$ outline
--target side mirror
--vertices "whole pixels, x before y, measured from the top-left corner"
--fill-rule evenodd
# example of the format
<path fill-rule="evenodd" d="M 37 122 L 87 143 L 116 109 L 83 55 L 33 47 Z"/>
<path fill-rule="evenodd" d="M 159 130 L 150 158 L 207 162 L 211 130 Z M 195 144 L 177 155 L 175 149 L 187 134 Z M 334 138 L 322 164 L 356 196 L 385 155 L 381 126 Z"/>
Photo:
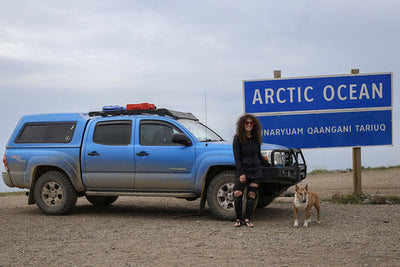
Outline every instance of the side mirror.
<path fill-rule="evenodd" d="M 190 146 L 192 145 L 192 141 L 186 135 L 182 133 L 175 133 L 177 134 L 173 134 L 172 137 L 171 142 L 181 144 L 185 146 Z"/>

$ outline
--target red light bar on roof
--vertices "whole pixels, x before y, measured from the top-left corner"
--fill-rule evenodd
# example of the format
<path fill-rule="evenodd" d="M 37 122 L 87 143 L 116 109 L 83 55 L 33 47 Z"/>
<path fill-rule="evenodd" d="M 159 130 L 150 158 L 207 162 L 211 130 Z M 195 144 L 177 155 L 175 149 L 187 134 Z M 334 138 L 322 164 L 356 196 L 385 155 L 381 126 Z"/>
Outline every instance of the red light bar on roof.
<path fill-rule="evenodd" d="M 138 104 L 127 104 L 126 107 L 127 110 L 142 110 L 155 109 L 155 105 L 154 104 L 146 103 L 140 103 Z"/>

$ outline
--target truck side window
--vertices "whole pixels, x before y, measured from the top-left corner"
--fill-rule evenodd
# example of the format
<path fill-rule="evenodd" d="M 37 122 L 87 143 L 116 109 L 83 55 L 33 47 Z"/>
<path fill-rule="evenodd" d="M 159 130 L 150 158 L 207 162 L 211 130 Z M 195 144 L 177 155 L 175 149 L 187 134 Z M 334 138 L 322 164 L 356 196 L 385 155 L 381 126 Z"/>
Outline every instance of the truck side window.
<path fill-rule="evenodd" d="M 131 142 L 132 125 L 132 121 L 109 121 L 101 122 L 97 123 L 95 129 L 93 138 L 93 142 L 100 144 L 107 145 L 129 145 Z"/>
<path fill-rule="evenodd" d="M 176 127 L 171 124 L 165 122 L 159 121 L 150 121 L 142 120 L 140 124 L 140 144 L 146 146 L 175 146 L 179 144 L 172 143 L 171 139 L 173 134 L 181 132 Z"/>
<path fill-rule="evenodd" d="M 41 122 L 39 123 L 29 123 L 25 124 L 15 141 L 17 143 L 67 143 L 71 142 L 76 126 L 76 122 Z"/>

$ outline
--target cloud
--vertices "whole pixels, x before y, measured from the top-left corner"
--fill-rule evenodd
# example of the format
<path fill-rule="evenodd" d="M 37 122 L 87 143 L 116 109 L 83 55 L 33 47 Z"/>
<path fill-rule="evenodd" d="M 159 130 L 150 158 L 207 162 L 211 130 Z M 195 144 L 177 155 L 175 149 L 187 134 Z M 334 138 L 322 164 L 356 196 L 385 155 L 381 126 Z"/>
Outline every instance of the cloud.
<path fill-rule="evenodd" d="M 348 74 L 352 68 L 359 68 L 361 73 L 394 72 L 394 85 L 399 84 L 397 52 L 399 46 L 400 4 L 395 0 L 373 1 L 317 1 L 309 0 L 263 1 L 126 1 L 20 1 L 2 0 L 0 5 L 0 111 L 3 116 L 0 143 L 5 145 L 11 131 L 22 114 L 45 112 L 72 112 L 99 109 L 104 105 L 143 102 L 153 102 L 158 106 L 189 111 L 204 119 L 204 93 L 207 95 L 207 120 L 211 127 L 228 139 L 232 138 L 235 120 L 243 111 L 242 80 L 272 78 L 274 69 L 282 69 L 282 77 L 295 77 L 321 75 Z M 329 168 L 352 167 L 346 157 L 337 157 L 348 149 L 307 150 L 310 166 L 325 166 Z M 399 150 L 396 146 L 383 148 L 369 148 L 363 157 L 366 166 L 398 164 Z M 394 94 L 394 122 L 398 117 L 399 94 Z M 375 150 L 381 152 L 383 157 L 376 158 Z M 398 139 L 398 134 L 395 130 L 394 140 Z"/>

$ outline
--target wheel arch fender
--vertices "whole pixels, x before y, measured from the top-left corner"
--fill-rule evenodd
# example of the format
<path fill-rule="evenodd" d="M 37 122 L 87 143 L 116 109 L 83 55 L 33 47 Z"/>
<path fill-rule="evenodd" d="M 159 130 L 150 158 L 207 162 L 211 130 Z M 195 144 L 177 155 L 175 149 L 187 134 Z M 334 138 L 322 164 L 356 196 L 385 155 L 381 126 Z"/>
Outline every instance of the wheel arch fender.
<path fill-rule="evenodd" d="M 210 179 L 216 175 L 220 172 L 227 170 L 235 170 L 236 168 L 233 156 L 216 155 L 212 155 L 214 156 L 209 156 L 202 159 L 198 166 L 196 173 L 195 188 L 195 192 L 198 194 L 203 194 L 206 189 L 205 185 L 206 186 Z"/>
<path fill-rule="evenodd" d="M 81 193 L 85 190 L 80 177 L 80 168 L 79 163 L 74 162 L 70 163 L 61 157 L 39 156 L 31 159 L 28 164 L 25 179 L 26 182 L 30 183 L 29 192 L 28 204 L 35 204 L 34 195 L 34 190 L 35 184 L 38 178 L 43 174 L 49 171 L 59 171 L 65 174 L 71 182 L 76 192 Z"/>
<path fill-rule="evenodd" d="M 213 178 L 220 173 L 227 171 L 232 171 L 236 170 L 236 166 L 234 164 L 233 166 L 231 162 L 225 162 L 225 164 L 217 165 L 209 165 L 201 174 L 198 170 L 198 175 L 201 175 L 201 179 L 196 179 L 196 193 L 199 188 L 201 198 L 200 202 L 199 211 L 201 213 L 203 213 L 205 209 L 206 199 L 208 186 Z M 215 163 L 214 160 L 212 163 L 216 164 Z"/>

